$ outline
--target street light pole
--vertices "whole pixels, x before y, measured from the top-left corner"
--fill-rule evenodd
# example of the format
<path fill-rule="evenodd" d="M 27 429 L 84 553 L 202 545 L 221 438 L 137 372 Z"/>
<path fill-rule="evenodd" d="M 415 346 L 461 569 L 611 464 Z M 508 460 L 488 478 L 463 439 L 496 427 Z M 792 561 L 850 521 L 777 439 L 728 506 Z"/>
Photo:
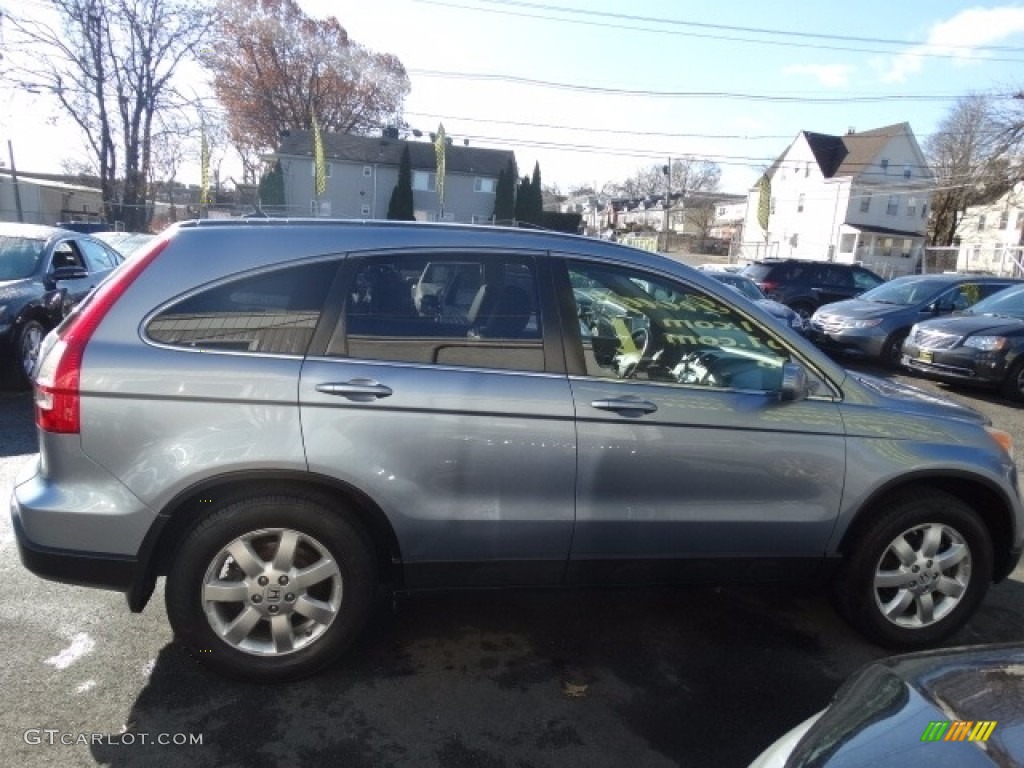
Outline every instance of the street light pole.
<path fill-rule="evenodd" d="M 671 182 L 672 160 L 669 156 L 667 165 L 663 166 L 663 172 L 666 178 L 666 192 L 663 209 L 664 251 L 667 253 L 669 249 L 669 210 L 671 203 Z"/>
<path fill-rule="evenodd" d="M 8 144 L 11 172 L 11 176 L 18 218 L 18 222 L 23 223 L 24 219 L 19 185 L 17 175 L 14 158 L 12 141 L 8 139 Z"/>

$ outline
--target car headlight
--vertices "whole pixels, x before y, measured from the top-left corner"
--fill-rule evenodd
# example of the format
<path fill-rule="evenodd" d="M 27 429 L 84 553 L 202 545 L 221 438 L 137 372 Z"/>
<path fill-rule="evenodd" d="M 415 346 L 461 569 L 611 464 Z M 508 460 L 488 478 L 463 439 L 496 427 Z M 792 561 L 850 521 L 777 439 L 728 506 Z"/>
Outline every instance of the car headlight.
<path fill-rule="evenodd" d="M 1008 341 L 1005 337 L 999 336 L 992 336 L 978 335 L 969 337 L 963 342 L 963 346 L 975 348 L 984 351 L 999 351 L 1005 349 L 1008 345 Z"/>
<path fill-rule="evenodd" d="M 882 322 L 882 318 L 874 318 L 870 319 L 842 320 L 841 327 L 849 329 L 854 329 L 869 328 L 877 326 Z"/>

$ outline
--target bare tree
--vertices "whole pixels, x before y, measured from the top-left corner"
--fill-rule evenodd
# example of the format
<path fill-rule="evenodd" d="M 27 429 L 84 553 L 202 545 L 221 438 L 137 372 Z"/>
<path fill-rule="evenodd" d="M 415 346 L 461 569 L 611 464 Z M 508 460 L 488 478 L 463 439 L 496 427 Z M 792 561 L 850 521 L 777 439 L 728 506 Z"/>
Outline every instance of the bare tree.
<path fill-rule="evenodd" d="M 122 221 L 127 229 L 144 229 L 150 216 L 151 193 L 149 188 L 155 131 L 161 115 L 189 101 L 175 88 L 174 77 L 181 63 L 193 55 L 196 48 L 209 39 L 216 17 L 211 8 L 182 0 L 49 0 L 58 20 L 55 26 L 35 18 L 11 16 L 12 48 L 18 52 L 18 61 L 12 67 L 13 77 L 55 97 L 62 111 L 80 128 L 96 163 L 107 221 Z"/>
<path fill-rule="evenodd" d="M 671 188 L 673 194 L 685 194 L 697 192 L 713 192 L 717 190 L 721 177 L 721 170 L 716 163 L 691 156 L 685 156 L 680 158 L 673 158 L 671 171 Z"/>
<path fill-rule="evenodd" d="M 702 252 L 715 224 L 717 216 L 717 208 L 713 199 L 704 198 L 691 203 L 687 208 L 687 217 L 694 225 L 700 234 L 700 247 Z"/>
<path fill-rule="evenodd" d="M 982 94 L 969 94 L 958 101 L 938 126 L 936 132 L 926 141 L 924 150 L 936 179 L 936 187 L 932 197 L 932 210 L 930 220 L 930 240 L 933 245 L 951 246 L 967 207 L 997 199 L 1014 183 L 1008 172 L 1011 143 L 1006 132 L 995 123 L 996 114 L 991 100 Z"/>

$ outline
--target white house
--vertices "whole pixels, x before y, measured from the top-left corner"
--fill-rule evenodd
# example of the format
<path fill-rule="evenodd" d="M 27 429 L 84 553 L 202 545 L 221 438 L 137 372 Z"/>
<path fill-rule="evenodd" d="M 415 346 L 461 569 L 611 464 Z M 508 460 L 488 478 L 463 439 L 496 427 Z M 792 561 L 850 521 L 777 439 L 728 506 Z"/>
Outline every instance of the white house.
<path fill-rule="evenodd" d="M 1002 274 L 1020 274 L 1024 268 L 1024 188 L 1018 191 L 1010 190 L 994 202 L 984 205 L 972 206 L 967 209 L 956 230 L 956 240 L 959 245 L 957 256 L 957 269 L 968 271 L 987 271 Z"/>
<path fill-rule="evenodd" d="M 741 257 L 750 259 L 768 256 L 864 263 L 884 275 L 912 273 L 923 250 L 934 177 L 908 123 L 904 123 L 838 136 L 802 131 L 766 172 L 771 189 L 756 184 L 748 193 Z M 758 207 L 765 192 L 768 196 L 768 229 L 759 222 Z"/>

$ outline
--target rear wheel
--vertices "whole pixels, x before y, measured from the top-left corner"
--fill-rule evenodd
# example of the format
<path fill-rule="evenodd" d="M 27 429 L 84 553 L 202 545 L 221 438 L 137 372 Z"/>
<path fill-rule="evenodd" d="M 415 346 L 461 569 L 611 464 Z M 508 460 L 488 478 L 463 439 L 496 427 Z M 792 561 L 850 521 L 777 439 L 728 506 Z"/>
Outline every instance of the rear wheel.
<path fill-rule="evenodd" d="M 229 503 L 196 526 L 183 540 L 167 578 L 166 599 L 168 614 L 176 636 L 196 659 L 226 675 L 261 682 L 290 680 L 309 675 L 336 659 L 352 642 L 365 623 L 371 605 L 375 579 L 375 563 L 368 543 L 360 530 L 322 502 L 299 496 L 269 495 Z"/>
<path fill-rule="evenodd" d="M 959 499 L 941 492 L 919 492 L 896 499 L 857 537 L 834 585 L 839 609 L 856 628 L 880 644 L 894 648 L 911 649 L 927 647 L 940 642 L 962 627 L 980 605 L 992 576 L 992 543 L 988 532 L 976 513 Z"/>

